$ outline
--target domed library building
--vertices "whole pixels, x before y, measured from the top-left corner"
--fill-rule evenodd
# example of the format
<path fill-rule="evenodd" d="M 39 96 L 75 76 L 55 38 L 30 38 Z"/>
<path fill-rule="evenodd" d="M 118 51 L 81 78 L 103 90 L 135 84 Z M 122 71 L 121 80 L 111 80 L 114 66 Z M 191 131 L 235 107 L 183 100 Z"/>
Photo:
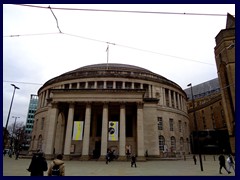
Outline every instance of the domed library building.
<path fill-rule="evenodd" d="M 186 100 L 187 96 L 181 87 L 174 82 L 162 76 L 143 68 L 131 65 L 123 64 L 106 63 L 85 66 L 72 71 L 67 72 L 48 81 L 39 89 L 38 94 L 39 99 L 37 110 L 35 114 L 31 145 L 30 146 L 29 153 L 39 150 L 39 149 L 45 153 L 46 158 L 50 159 L 59 154 L 63 154 L 65 160 L 71 159 L 88 160 L 93 158 L 98 159 L 104 159 L 108 151 L 112 151 L 118 160 L 125 160 L 127 155 L 135 154 L 139 160 L 146 160 L 146 156 L 151 157 L 162 157 L 172 154 L 177 154 L 182 155 L 190 152 L 190 145 L 189 118 L 187 112 Z"/>

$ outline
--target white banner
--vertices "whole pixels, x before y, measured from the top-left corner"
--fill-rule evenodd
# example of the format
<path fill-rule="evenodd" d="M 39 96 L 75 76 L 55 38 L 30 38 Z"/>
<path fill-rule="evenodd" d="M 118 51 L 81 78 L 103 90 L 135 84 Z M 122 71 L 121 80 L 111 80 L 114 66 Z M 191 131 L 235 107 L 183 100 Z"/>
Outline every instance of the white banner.
<path fill-rule="evenodd" d="M 72 140 L 82 140 L 83 134 L 83 127 L 84 121 L 74 121 L 74 126 Z"/>
<path fill-rule="evenodd" d="M 108 136 L 109 134 L 108 139 L 110 141 L 118 141 L 118 122 L 116 121 L 109 121 Z"/>

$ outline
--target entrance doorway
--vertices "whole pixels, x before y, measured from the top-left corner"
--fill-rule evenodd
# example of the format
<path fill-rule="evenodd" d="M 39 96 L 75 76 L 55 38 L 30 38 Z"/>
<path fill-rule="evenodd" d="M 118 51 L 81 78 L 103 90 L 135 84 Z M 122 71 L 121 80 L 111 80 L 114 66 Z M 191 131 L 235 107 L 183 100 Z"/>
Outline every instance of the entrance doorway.
<path fill-rule="evenodd" d="M 101 141 L 99 140 L 100 141 L 96 141 L 95 144 L 95 148 L 93 152 L 93 157 L 94 159 L 98 159 L 100 157 L 101 149 Z"/>

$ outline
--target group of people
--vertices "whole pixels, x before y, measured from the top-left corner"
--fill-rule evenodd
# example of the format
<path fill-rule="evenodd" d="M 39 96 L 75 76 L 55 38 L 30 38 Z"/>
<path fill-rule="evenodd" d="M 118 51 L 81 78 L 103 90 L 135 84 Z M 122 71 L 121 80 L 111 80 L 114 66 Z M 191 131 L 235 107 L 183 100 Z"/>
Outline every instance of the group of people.
<path fill-rule="evenodd" d="M 15 160 L 18 160 L 20 152 L 19 150 L 15 150 L 15 154 L 14 151 L 13 152 L 10 148 L 8 151 L 5 149 L 4 148 L 3 153 L 4 157 L 7 153 L 9 157 L 12 158 L 12 155 L 16 154 L 15 155 Z"/>
<path fill-rule="evenodd" d="M 30 164 L 28 169 L 26 169 L 30 172 L 30 176 L 44 176 L 44 172 L 47 171 L 47 175 L 50 176 L 64 176 L 65 174 L 65 167 L 63 159 L 63 157 L 61 154 L 57 155 L 56 159 L 54 159 L 51 163 L 49 167 L 43 153 L 41 152 L 36 152 L 38 153 L 34 153 Z"/>
<path fill-rule="evenodd" d="M 44 171 L 47 171 L 47 175 L 50 176 L 64 176 L 65 174 L 65 167 L 63 159 L 63 157 L 61 154 L 57 155 L 56 159 L 53 160 L 48 169 L 48 165 L 43 153 L 42 152 L 38 152 L 38 153 L 33 154 L 33 156 L 30 164 L 28 169 L 27 169 L 30 173 L 31 176 L 42 176 L 44 175 Z M 233 170 L 235 173 L 234 163 L 235 165 L 233 158 L 231 154 L 228 155 L 227 159 L 225 159 L 225 157 L 222 153 L 218 158 L 220 167 L 219 169 L 219 173 L 222 174 L 222 168 L 224 168 L 227 172 L 229 174 L 231 173 L 230 169 L 234 169 Z M 106 155 L 106 164 L 107 164 L 113 159 L 111 159 L 114 154 L 114 151 L 111 151 L 109 149 Z M 131 157 L 131 167 L 137 167 L 136 162 L 136 157 L 134 153 Z M 196 165 L 197 163 L 197 159 L 195 155 L 193 155 L 194 164 Z M 226 160 L 228 164 L 228 169 L 226 166 Z"/>
<path fill-rule="evenodd" d="M 116 159 L 116 155 L 113 153 L 116 151 L 113 150 L 112 152 L 109 148 L 107 151 L 106 158 L 106 164 L 107 164 L 114 159 Z M 126 153 L 127 157 L 131 157 L 131 166 L 131 167 L 135 166 L 133 167 L 137 167 L 136 162 L 136 155 L 134 154 L 131 156 L 130 155 L 130 153 Z"/>
<path fill-rule="evenodd" d="M 228 155 L 227 160 L 228 166 L 228 170 L 226 167 L 225 161 L 226 161 L 224 156 L 225 155 L 221 154 L 218 159 L 219 159 L 220 168 L 219 169 L 219 173 L 222 174 L 222 168 L 224 168 L 228 173 L 229 174 L 231 173 L 230 169 L 232 168 L 235 172 L 234 164 L 234 161 L 232 155 L 230 154 Z"/>
<path fill-rule="evenodd" d="M 113 150 L 107 149 L 106 160 L 106 164 L 110 163 L 108 162 L 115 160 L 113 159 L 117 159 L 116 155 L 115 154 L 115 150 Z"/>
<path fill-rule="evenodd" d="M 234 168 L 235 163 L 234 162 L 233 157 L 230 153 L 227 158 L 227 159 L 224 158 L 226 157 L 222 154 L 220 154 L 218 158 L 220 167 L 219 170 L 219 174 L 222 174 L 222 168 L 224 168 L 229 175 L 231 173 L 230 168 L 231 170 L 232 168 L 235 173 L 235 166 Z M 194 164 L 196 165 L 197 163 L 197 159 L 195 155 L 193 155 Z M 226 162 L 227 160 L 228 165 L 228 169 L 226 166 Z"/>

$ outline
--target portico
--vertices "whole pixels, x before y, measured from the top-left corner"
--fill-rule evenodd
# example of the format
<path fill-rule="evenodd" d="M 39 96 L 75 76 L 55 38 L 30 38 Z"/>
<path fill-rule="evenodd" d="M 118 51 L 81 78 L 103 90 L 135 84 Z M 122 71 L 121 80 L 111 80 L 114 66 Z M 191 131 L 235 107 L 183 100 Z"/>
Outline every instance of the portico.
<path fill-rule="evenodd" d="M 145 150 L 144 147 L 143 122 L 143 97 L 145 91 L 141 90 L 92 90 L 79 90 L 74 89 L 70 90 L 60 89 L 55 89 L 51 91 L 51 95 L 49 101 L 48 119 L 47 122 L 49 123 L 48 128 L 47 141 L 52 143 L 47 143 L 45 151 L 46 156 L 51 157 L 56 153 L 62 153 L 65 159 L 72 159 L 70 158 L 76 156 L 83 160 L 87 160 L 92 156 L 94 151 L 100 159 L 104 159 L 108 148 L 115 150 L 116 155 L 118 155 L 120 160 L 126 158 L 126 145 L 131 147 L 131 151 L 139 156 L 140 159 L 143 159 Z M 82 138 L 78 140 L 73 140 L 74 121 L 83 121 Z M 110 121 L 118 122 L 117 136 L 117 140 L 108 140 L 109 133 L 108 130 Z M 63 136 L 62 141 L 57 141 L 60 136 Z M 63 134 L 59 134 L 60 130 Z"/>

